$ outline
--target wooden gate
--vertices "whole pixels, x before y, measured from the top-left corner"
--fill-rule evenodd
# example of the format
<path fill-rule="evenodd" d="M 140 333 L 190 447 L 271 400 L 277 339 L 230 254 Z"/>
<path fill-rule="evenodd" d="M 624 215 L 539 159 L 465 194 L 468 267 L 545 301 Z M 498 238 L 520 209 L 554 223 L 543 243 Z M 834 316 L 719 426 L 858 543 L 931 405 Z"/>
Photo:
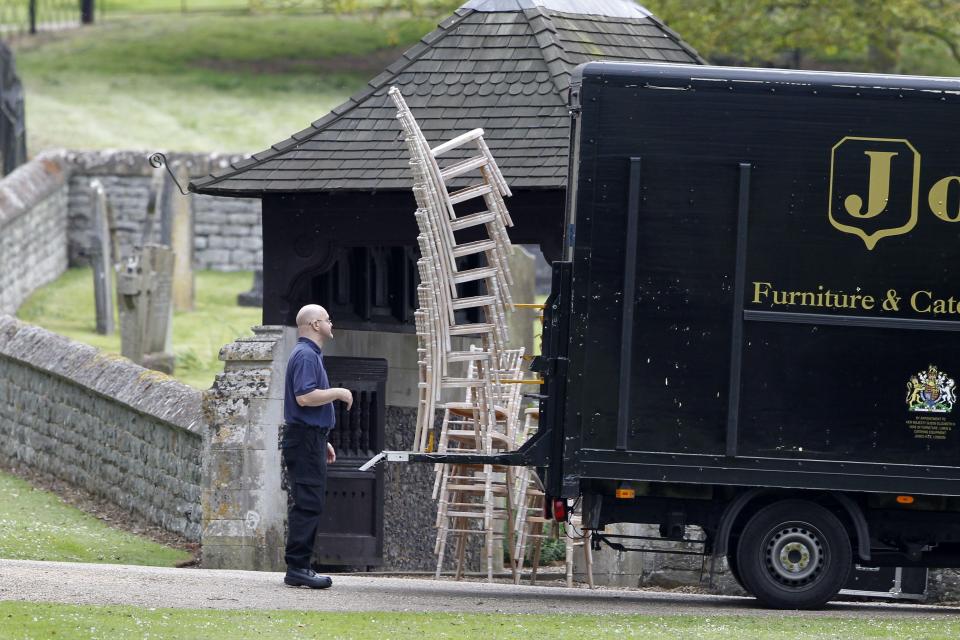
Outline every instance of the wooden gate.
<path fill-rule="evenodd" d="M 385 394 L 388 365 L 385 359 L 330 356 L 323 358 L 331 387 L 346 387 L 354 393 L 353 408 L 348 412 L 342 403 L 336 403 L 336 428 L 330 433 L 330 441 L 337 451 L 337 461 L 329 467 L 325 509 L 319 528 L 314 559 L 318 564 L 367 567 L 383 564 L 383 505 L 384 501 L 383 464 L 365 472 L 358 471 L 358 467 L 384 448 Z"/>

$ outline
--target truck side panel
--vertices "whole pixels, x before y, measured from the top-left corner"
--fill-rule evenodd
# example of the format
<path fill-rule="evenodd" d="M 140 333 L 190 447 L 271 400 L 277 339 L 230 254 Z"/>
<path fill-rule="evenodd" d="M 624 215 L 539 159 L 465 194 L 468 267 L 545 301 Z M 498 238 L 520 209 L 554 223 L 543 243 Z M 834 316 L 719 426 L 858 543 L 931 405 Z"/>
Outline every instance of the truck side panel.
<path fill-rule="evenodd" d="M 955 379 L 960 373 L 960 274 L 951 267 L 960 257 L 960 177 L 960 132 L 952 125 L 960 111 L 960 82 L 872 77 L 635 65 L 591 64 L 583 68 L 579 92 L 579 155 L 573 197 L 573 292 L 566 422 L 567 456 L 580 462 L 583 477 L 611 477 L 610 463 L 621 473 L 634 461 L 636 479 L 661 479 L 648 463 L 672 455 L 708 457 L 716 468 L 783 471 L 807 461 L 850 463 L 835 473 L 849 474 L 857 464 L 893 464 L 901 476 L 959 478 L 960 438 L 954 423 Z M 629 216 L 637 216 L 634 319 L 629 353 L 622 353 L 623 282 Z M 736 282 L 737 210 L 741 195 L 741 164 L 748 164 L 746 278 Z M 618 372 L 628 357 L 631 371 L 626 424 L 618 420 Z M 628 205 L 631 159 L 639 159 L 639 202 L 633 212 Z M 728 421 L 732 389 L 740 391 L 730 435 Z M 741 361 L 741 379 L 730 379 L 731 359 Z M 734 291 L 742 286 L 744 309 L 733 309 Z M 742 322 L 743 343 L 732 344 L 733 327 Z M 626 447 L 618 451 L 618 429 L 625 429 Z M 942 466 L 936 473 L 907 465 Z"/>

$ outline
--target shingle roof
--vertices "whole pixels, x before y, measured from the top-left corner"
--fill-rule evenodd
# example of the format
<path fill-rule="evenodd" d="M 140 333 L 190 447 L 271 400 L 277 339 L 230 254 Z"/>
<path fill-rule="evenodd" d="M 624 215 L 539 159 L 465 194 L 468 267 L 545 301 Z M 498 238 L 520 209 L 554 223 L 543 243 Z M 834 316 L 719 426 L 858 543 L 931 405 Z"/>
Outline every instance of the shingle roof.
<path fill-rule="evenodd" d="M 361 91 L 305 129 L 226 170 L 192 182 L 191 191 L 215 195 L 244 196 L 310 191 L 407 189 L 410 185 L 407 154 L 387 91 L 393 84 L 400 88 L 429 142 L 437 144 L 473 128 L 483 127 L 487 141 L 510 185 L 519 188 L 559 188 L 565 185 L 569 126 L 566 98 L 570 75 L 576 65 L 592 60 L 628 60 L 705 63 L 694 50 L 647 11 L 629 0 L 470 0 L 377 76 Z"/>

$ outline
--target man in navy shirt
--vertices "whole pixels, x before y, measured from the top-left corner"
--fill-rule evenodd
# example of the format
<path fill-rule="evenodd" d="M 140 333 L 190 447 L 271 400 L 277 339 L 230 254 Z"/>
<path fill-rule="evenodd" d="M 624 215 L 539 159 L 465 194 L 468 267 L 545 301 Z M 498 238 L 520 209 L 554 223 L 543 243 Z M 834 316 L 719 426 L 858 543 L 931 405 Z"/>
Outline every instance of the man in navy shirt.
<path fill-rule="evenodd" d="M 322 347 L 325 341 L 333 338 L 332 322 L 326 310 L 318 305 L 305 305 L 297 315 L 298 341 L 289 358 L 285 376 L 284 433 L 281 445 L 292 503 L 288 513 L 288 531 L 285 558 L 288 569 L 284 581 L 286 585 L 325 588 L 332 586 L 332 579 L 313 572 L 310 563 L 324 501 L 327 464 L 335 462 L 336 454 L 332 445 L 327 441 L 329 432 L 335 425 L 334 401 L 343 401 L 349 410 L 352 405 L 352 393 L 344 388 L 330 388 L 322 357 Z"/>

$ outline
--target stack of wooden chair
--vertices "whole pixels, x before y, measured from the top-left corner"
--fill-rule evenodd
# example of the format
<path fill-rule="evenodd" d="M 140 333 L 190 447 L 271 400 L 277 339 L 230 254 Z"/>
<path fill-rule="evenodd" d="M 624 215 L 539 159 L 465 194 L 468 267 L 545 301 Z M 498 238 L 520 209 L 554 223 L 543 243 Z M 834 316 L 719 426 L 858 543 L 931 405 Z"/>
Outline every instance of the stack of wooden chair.
<path fill-rule="evenodd" d="M 515 563 L 513 576 L 515 584 L 519 584 L 525 558 L 530 555 L 530 583 L 536 584 L 543 542 L 547 539 L 562 535 L 565 546 L 565 575 L 567 587 L 573 587 L 573 575 L 574 553 L 578 547 L 582 550 L 587 581 L 590 588 L 594 587 L 592 564 L 592 531 L 583 528 L 581 514 L 575 510 L 564 525 L 562 534 L 544 511 L 545 492 L 534 470 L 526 467 L 517 467 L 514 472 L 516 477 L 512 484 L 515 491 L 513 501 L 517 506 L 514 512 L 512 557 Z M 539 409 L 527 408 L 524 412 L 524 423 L 518 435 L 518 444 L 524 442 L 536 432 L 539 420 Z"/>
<path fill-rule="evenodd" d="M 418 262 L 420 281 L 415 319 L 418 341 L 419 387 L 418 416 L 414 439 L 415 451 L 453 451 L 484 454 L 515 449 L 520 408 L 523 350 L 508 349 L 507 313 L 512 307 L 509 258 L 512 248 L 507 230 L 513 224 L 503 198 L 512 194 L 483 138 L 483 129 L 476 129 L 434 147 L 429 145 L 398 89 L 389 89 L 409 151 L 421 256 Z M 492 579 L 495 556 L 505 535 L 513 548 L 512 527 L 514 507 L 513 472 L 490 465 L 438 465 L 434 491 L 438 504 L 436 549 L 438 575 L 449 544 L 456 545 L 457 575 L 461 577 L 469 536 L 481 536 L 487 576 Z M 436 409 L 443 409 L 443 421 L 435 428 Z M 465 242 L 458 237 L 469 229 L 474 239 Z"/>

